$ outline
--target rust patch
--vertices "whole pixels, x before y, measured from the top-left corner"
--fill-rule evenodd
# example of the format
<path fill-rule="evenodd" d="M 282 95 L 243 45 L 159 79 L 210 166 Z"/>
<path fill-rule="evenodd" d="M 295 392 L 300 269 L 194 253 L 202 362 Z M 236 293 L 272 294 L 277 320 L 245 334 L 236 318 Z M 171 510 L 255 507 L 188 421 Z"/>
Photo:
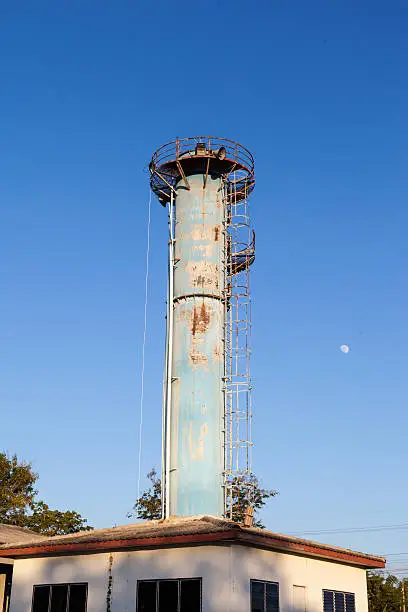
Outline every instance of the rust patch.
<path fill-rule="evenodd" d="M 183 307 L 184 305 L 180 306 L 182 307 L 175 308 L 174 313 L 174 320 L 179 323 L 179 322 L 183 322 L 189 319 L 190 317 L 190 313 Z"/>
<path fill-rule="evenodd" d="M 219 238 L 219 228 L 217 225 L 214 229 L 214 238 L 215 242 L 218 242 Z"/>
<path fill-rule="evenodd" d="M 220 276 L 218 264 L 210 261 L 202 260 L 200 261 L 190 261 L 185 264 L 185 270 L 188 276 L 189 281 L 192 287 L 196 287 L 202 289 L 206 289 L 208 292 L 215 293 L 219 290 L 219 286 Z"/>
<path fill-rule="evenodd" d="M 211 318 L 209 310 L 206 306 L 204 300 L 200 306 L 194 306 L 193 310 L 192 325 L 191 329 L 193 337 L 197 333 L 204 334 L 208 330 L 210 323 Z"/>
<path fill-rule="evenodd" d="M 208 359 L 206 355 L 200 351 L 196 350 L 198 349 L 193 348 L 190 352 L 189 354 L 190 360 L 194 369 L 202 368 L 206 369 L 208 365 Z"/>
<path fill-rule="evenodd" d="M 214 345 L 213 352 L 213 357 L 214 361 L 221 361 L 223 357 L 223 353 L 221 345 L 218 343 Z"/>
<path fill-rule="evenodd" d="M 220 189 L 217 189 L 216 198 L 216 203 L 217 209 L 221 209 L 224 205 L 224 199 L 222 195 L 220 195 L 219 190 Z"/>

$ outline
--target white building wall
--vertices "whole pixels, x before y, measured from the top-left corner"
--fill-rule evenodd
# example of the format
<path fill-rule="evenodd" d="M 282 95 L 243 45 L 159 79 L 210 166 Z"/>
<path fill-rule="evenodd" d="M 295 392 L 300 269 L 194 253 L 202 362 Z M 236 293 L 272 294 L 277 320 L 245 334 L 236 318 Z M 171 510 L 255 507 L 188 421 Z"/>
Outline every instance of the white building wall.
<path fill-rule="evenodd" d="M 107 604 L 110 564 L 112 579 L 111 612 L 135 612 L 137 580 L 202 577 L 203 606 L 201 612 L 250 612 L 250 579 L 279 582 L 281 612 L 305 612 L 293 608 L 293 585 L 306 586 L 307 612 L 322 612 L 322 588 L 356 593 L 356 612 L 367 612 L 366 577 L 365 570 L 335 563 L 236 545 L 228 546 L 205 546 L 148 550 L 15 560 L 14 566 L 12 596 L 10 612 L 31 612 L 33 585 L 78 582 L 88 582 L 88 612 L 102 612 L 107 610 Z"/>
<path fill-rule="evenodd" d="M 234 577 L 232 585 L 233 595 L 233 606 L 230 612 L 250 612 L 250 579 L 279 582 L 279 592 L 280 612 L 303 612 L 303 610 L 296 610 L 294 606 L 294 586 L 306 586 L 306 608 L 308 612 L 323 612 L 322 593 L 323 589 L 356 593 L 356 612 L 368 612 L 366 577 L 366 570 L 346 565 L 293 555 L 235 545 L 233 548 L 232 573 Z"/>

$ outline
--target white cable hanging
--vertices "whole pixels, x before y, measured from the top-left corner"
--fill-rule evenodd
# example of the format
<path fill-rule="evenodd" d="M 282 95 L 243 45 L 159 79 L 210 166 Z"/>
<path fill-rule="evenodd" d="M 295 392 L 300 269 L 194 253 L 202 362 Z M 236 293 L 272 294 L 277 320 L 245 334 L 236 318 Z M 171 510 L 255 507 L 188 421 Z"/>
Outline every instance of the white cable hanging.
<path fill-rule="evenodd" d="M 145 350 L 147 330 L 147 315 L 148 293 L 149 267 L 150 237 L 151 210 L 152 194 L 152 190 L 150 190 L 149 195 L 147 230 L 147 245 L 146 252 L 145 275 L 145 291 L 144 314 L 144 327 L 143 331 L 142 354 L 141 380 L 140 403 L 139 439 L 138 470 L 137 493 L 137 500 L 140 496 L 141 468 L 142 446 L 143 415 L 144 393 L 144 384 L 145 362 Z"/>

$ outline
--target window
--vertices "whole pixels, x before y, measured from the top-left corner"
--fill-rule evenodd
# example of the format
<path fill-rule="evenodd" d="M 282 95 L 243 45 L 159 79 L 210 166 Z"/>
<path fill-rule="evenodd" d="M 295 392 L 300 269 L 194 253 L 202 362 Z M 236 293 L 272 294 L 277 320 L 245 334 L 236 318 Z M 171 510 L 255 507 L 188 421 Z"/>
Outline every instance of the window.
<path fill-rule="evenodd" d="M 351 593 L 336 591 L 327 590 L 323 590 L 323 612 L 355 612 L 355 594 Z"/>
<path fill-rule="evenodd" d="M 139 581 L 137 587 L 137 612 L 201 612 L 201 579 L 195 578 L 193 579 L 157 580 Z"/>
<path fill-rule="evenodd" d="M 278 583 L 261 581 L 255 580 L 251 580 L 251 612 L 279 612 L 279 587 Z"/>
<path fill-rule="evenodd" d="M 9 609 L 12 580 L 13 566 L 5 564 L 0 564 L 0 612 L 8 612 Z"/>
<path fill-rule="evenodd" d="M 87 606 L 87 583 L 76 583 L 73 584 L 38 585 L 34 587 L 33 593 L 32 612 L 86 612 Z"/>

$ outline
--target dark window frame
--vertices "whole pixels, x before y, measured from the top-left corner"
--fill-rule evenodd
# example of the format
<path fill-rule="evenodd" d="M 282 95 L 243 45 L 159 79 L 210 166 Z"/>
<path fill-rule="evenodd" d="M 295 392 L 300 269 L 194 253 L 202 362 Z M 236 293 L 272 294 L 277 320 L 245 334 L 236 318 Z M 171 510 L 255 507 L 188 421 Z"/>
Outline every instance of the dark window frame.
<path fill-rule="evenodd" d="M 277 587 L 277 606 L 278 612 L 280 609 L 280 590 L 278 581 L 271 581 L 255 579 L 250 579 L 250 607 L 252 612 L 252 588 L 254 583 L 256 583 L 264 585 L 264 611 L 262 612 L 267 612 L 266 589 L 266 585 L 273 585 Z"/>
<path fill-rule="evenodd" d="M 333 589 L 322 589 L 322 606 L 323 612 L 325 612 L 325 593 L 333 594 L 333 612 L 336 612 L 336 595 L 343 595 L 343 612 L 356 612 L 356 600 L 355 593 L 347 591 L 341 591 Z M 353 603 L 351 610 L 347 604 L 347 596 L 352 597 L 352 601 Z"/>
<path fill-rule="evenodd" d="M 87 611 L 88 595 L 88 582 L 77 582 L 69 583 L 63 582 L 65 583 L 51 583 L 37 584 L 33 585 L 32 596 L 31 608 L 31 612 L 33 611 L 34 605 L 35 589 L 39 587 L 47 587 L 51 590 L 49 591 L 48 604 L 48 608 L 47 612 L 50 612 L 52 597 L 52 587 L 59 587 L 63 586 L 67 587 L 67 593 L 66 612 L 68 612 L 69 608 L 69 602 L 70 586 L 85 586 L 85 611 Z"/>
<path fill-rule="evenodd" d="M 4 596 L 3 605 L 0 612 L 8 612 L 10 606 L 12 586 L 13 565 L 5 564 L 0 563 L 0 574 L 5 575 Z"/>
<path fill-rule="evenodd" d="M 189 581 L 194 580 L 199 582 L 200 592 L 200 604 L 199 608 L 200 612 L 202 612 L 202 577 L 191 577 L 175 578 L 147 579 L 137 580 L 136 589 L 136 612 L 138 612 L 139 598 L 139 589 L 140 583 L 156 583 L 156 612 L 158 611 L 159 599 L 159 586 L 160 582 L 176 582 L 178 585 L 178 608 L 180 611 L 180 603 L 181 583 L 184 581 Z"/>

